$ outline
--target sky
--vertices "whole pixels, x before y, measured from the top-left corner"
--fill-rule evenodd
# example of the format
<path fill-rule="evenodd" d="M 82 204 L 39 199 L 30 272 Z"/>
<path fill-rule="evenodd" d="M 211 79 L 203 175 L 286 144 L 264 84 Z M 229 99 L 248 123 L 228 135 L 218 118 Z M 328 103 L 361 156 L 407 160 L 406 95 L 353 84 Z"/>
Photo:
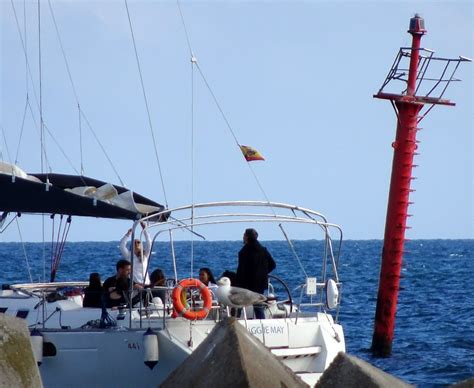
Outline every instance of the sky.
<path fill-rule="evenodd" d="M 372 98 L 381 86 L 400 47 L 412 44 L 407 25 L 416 11 L 424 17 L 428 33 L 422 38 L 422 46 L 435 50 L 440 57 L 474 57 L 474 4 L 470 1 L 379 1 L 241 1 L 180 1 L 181 7 L 193 52 L 240 144 L 253 146 L 263 154 L 265 161 L 251 164 L 269 200 L 294 204 L 323 212 L 331 222 L 341 225 L 347 239 L 383 239 L 396 124 L 396 117 L 389 102 Z M 190 54 L 176 1 L 128 1 L 169 207 L 198 202 L 245 199 L 265 200 L 198 71 L 193 72 L 193 121 L 191 113 L 191 71 Z M 124 1 L 62 1 L 50 0 L 80 105 L 126 186 L 160 203 L 164 202 Z M 473 63 L 463 63 L 456 74 L 463 81 L 450 85 L 444 97 L 456 102 L 456 107 L 435 107 L 423 121 L 412 187 L 408 239 L 474 238 L 474 166 Z M 41 172 L 40 143 L 31 113 L 26 114 L 23 133 L 19 142 L 27 90 L 36 122 L 40 120 L 34 94 L 39 95 L 38 8 L 36 1 L 13 1 L 22 35 L 26 27 L 26 47 L 33 81 L 27 76 L 24 55 L 10 0 L 0 0 L 1 65 L 1 152 L 7 161 L 18 153 L 18 166 L 29 172 Z M 41 90 L 44 121 L 73 164 L 73 168 L 48 135 L 46 141 L 47 157 L 54 172 L 72 174 L 81 166 L 77 104 L 57 37 L 47 0 L 41 3 Z M 70 241 L 118 241 L 130 226 L 131 222 L 74 218 L 69 237 Z M 82 120 L 83 163 L 85 175 L 114 183 L 120 183 L 97 142 Z M 23 241 L 42 241 L 41 218 L 22 216 L 20 222 Z M 242 224 L 237 229 L 215 232 L 210 239 L 241 239 Z M 18 230 L 14 224 L 0 234 L 0 241 L 20 241 Z M 276 227 L 260 234 L 263 240 L 284 238 Z M 313 238 L 312 234 L 296 230 L 291 238 Z M 45 235 L 51 235 L 50 226 L 46 218 Z M 194 127 L 194 148 L 190 129 Z M 188 233 L 177 238 L 189 239 Z"/>

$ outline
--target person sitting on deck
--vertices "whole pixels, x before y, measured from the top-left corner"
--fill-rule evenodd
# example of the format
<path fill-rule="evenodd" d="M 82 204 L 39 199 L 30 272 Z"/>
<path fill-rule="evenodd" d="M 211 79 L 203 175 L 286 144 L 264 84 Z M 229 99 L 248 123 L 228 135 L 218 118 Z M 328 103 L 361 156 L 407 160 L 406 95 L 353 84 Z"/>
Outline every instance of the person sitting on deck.
<path fill-rule="evenodd" d="M 199 270 L 199 280 L 208 287 L 217 287 L 217 283 L 210 269 L 206 267 L 204 267 Z"/>
<path fill-rule="evenodd" d="M 166 278 L 163 271 L 160 269 L 155 269 L 150 275 L 150 288 L 157 287 L 165 287 L 166 285 Z M 152 298 L 159 297 L 161 300 L 164 305 L 166 301 L 166 290 L 164 289 L 153 289 L 152 288 L 151 293 Z"/>
<path fill-rule="evenodd" d="M 123 259 L 128 260 L 130 263 L 133 255 L 133 280 L 136 287 L 134 288 L 142 288 L 146 285 L 150 285 L 150 280 L 147 272 L 149 258 L 151 251 L 151 240 L 143 221 L 140 224 L 143 230 L 143 234 L 145 238 L 145 243 L 142 248 L 142 242 L 138 239 L 134 239 L 133 244 L 133 254 L 132 256 L 126 244 L 128 239 L 131 235 L 133 229 L 129 229 L 120 242 L 120 248 Z"/>
<path fill-rule="evenodd" d="M 216 299 L 215 294 L 215 293 L 217 289 L 217 283 L 214 277 L 212 272 L 209 268 L 205 267 L 199 269 L 199 280 L 210 289 L 212 296 L 214 300 Z"/>
<path fill-rule="evenodd" d="M 91 273 L 89 279 L 89 286 L 84 289 L 83 307 L 100 308 L 102 307 L 102 302 L 103 290 L 99 273 Z"/>
<path fill-rule="evenodd" d="M 125 293 L 129 291 L 130 285 L 130 280 L 131 266 L 130 262 L 124 259 L 120 259 L 116 264 L 116 268 L 117 274 L 105 280 L 103 286 L 105 296 L 106 304 L 106 308 L 115 307 L 126 303 Z"/>

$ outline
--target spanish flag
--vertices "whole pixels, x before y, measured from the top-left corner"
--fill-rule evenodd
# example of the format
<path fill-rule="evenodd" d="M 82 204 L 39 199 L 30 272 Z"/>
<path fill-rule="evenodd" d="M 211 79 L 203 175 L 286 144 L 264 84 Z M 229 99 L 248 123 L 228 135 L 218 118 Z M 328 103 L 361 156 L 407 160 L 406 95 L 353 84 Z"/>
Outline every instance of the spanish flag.
<path fill-rule="evenodd" d="M 263 156 L 255 149 L 251 147 L 242 145 L 239 145 L 242 153 L 247 162 L 261 160 L 265 160 Z"/>

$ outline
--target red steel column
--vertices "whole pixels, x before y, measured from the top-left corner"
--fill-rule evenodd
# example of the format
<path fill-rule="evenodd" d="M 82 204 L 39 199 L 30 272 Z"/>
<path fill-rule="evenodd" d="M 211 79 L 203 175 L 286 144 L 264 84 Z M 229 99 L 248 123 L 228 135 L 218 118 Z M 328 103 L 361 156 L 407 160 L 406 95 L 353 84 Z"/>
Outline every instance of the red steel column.
<path fill-rule="evenodd" d="M 417 147 L 416 140 L 418 114 L 424 104 L 412 100 L 416 89 L 416 81 L 421 37 L 425 32 L 423 25 L 423 19 L 416 15 L 411 19 L 409 33 L 413 35 L 407 90 L 406 96 L 401 100 L 395 102 L 398 112 L 398 119 L 396 139 L 392 144 L 394 152 L 386 221 L 379 286 L 375 318 L 375 323 L 372 344 L 372 352 L 378 356 L 387 356 L 391 353 L 401 269 L 402 264 L 407 215 L 409 203 L 410 186 L 412 178 L 413 157 Z"/>

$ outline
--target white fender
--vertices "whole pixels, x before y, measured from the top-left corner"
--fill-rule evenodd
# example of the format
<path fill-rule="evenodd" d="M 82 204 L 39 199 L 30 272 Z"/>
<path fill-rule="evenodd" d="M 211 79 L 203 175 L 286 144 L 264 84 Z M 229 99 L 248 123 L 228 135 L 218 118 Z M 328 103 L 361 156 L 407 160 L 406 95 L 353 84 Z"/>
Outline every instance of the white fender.
<path fill-rule="evenodd" d="M 150 328 L 148 328 L 143 337 L 144 361 L 145 365 L 147 365 L 152 370 L 158 362 L 159 358 L 159 353 L 158 338 L 157 333 Z"/>
<path fill-rule="evenodd" d="M 31 332 L 30 337 L 30 341 L 31 341 L 34 358 L 37 363 L 38 367 L 42 364 L 43 354 L 43 336 L 39 330 L 34 328 Z"/>
<path fill-rule="evenodd" d="M 329 279 L 327 282 L 326 287 L 326 299 L 327 307 L 330 309 L 334 309 L 338 306 L 339 302 L 339 291 L 336 283 L 333 279 Z"/>

